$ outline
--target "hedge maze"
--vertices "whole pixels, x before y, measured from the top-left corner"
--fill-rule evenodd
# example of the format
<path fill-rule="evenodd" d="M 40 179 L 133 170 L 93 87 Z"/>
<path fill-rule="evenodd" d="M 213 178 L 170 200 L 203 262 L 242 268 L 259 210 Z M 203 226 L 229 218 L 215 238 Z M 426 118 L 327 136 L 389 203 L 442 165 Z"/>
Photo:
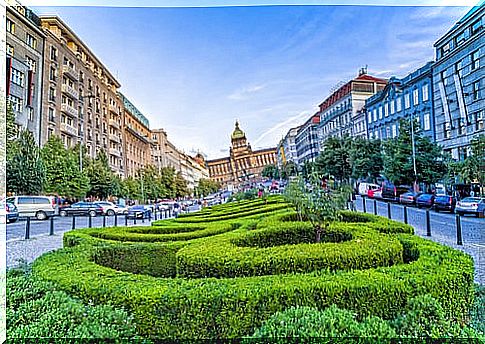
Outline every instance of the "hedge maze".
<path fill-rule="evenodd" d="M 178 219 L 154 222 L 151 227 L 81 229 L 65 233 L 63 249 L 43 256 L 34 263 L 33 270 L 36 275 L 56 284 L 66 291 L 97 304 L 111 304 L 124 307 L 134 315 L 138 333 L 147 337 L 170 338 L 230 338 L 248 336 L 274 313 L 298 305 L 325 309 L 334 304 L 341 308 L 352 310 L 361 318 L 372 315 L 387 319 L 395 317 L 411 297 L 429 293 L 441 302 L 447 313 L 457 321 L 464 321 L 473 300 L 473 260 L 466 254 L 415 236 L 412 227 L 374 215 L 342 211 L 342 221 L 331 224 L 320 243 L 315 243 L 314 230 L 309 222 L 299 221 L 295 212 L 278 196 L 266 200 L 244 201 L 207 208 L 197 213 L 182 216 Z"/>

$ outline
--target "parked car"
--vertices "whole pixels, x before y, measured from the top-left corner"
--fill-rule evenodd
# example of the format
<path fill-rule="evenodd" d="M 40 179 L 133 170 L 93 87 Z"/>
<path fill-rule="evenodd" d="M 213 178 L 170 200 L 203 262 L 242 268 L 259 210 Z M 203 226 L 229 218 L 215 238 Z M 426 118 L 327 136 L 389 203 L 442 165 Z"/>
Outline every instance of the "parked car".
<path fill-rule="evenodd" d="M 358 186 L 358 193 L 363 196 L 367 196 L 369 191 L 372 190 L 376 190 L 380 188 L 380 186 L 376 184 L 372 183 L 361 182 Z"/>
<path fill-rule="evenodd" d="M 478 217 L 480 213 L 479 210 L 479 205 L 485 203 L 485 198 L 477 197 L 466 197 L 456 203 L 455 212 L 459 215 L 469 214 L 473 214 L 477 216 Z"/>
<path fill-rule="evenodd" d="M 44 220 L 51 216 L 55 215 L 55 206 L 52 202 L 51 198 L 47 196 L 14 196 L 12 197 L 8 197 L 5 201 L 14 205 L 17 209 L 20 217 L 35 217 L 39 220 Z"/>
<path fill-rule="evenodd" d="M 435 195 L 433 194 L 429 194 L 425 193 L 418 196 L 418 198 L 416 200 L 416 204 L 418 208 L 425 207 L 430 208 L 433 206 L 435 198 Z"/>
<path fill-rule="evenodd" d="M 59 208 L 59 215 L 64 217 L 67 216 L 89 216 L 94 217 L 103 214 L 103 210 L 102 206 L 93 202 L 78 202 L 68 206 Z"/>
<path fill-rule="evenodd" d="M 370 188 L 367 193 L 367 196 L 370 198 L 377 198 L 376 195 L 376 193 L 380 193 L 380 198 L 382 195 L 382 188 L 376 188 L 378 189 Z"/>
<path fill-rule="evenodd" d="M 101 206 L 103 210 L 103 214 L 110 216 L 114 216 L 116 214 L 127 214 L 128 212 L 128 208 L 120 206 L 108 201 L 97 201 L 93 203 L 100 205 Z"/>
<path fill-rule="evenodd" d="M 419 196 L 422 194 L 420 193 L 412 191 L 411 191 L 400 195 L 399 201 L 401 204 L 408 205 L 416 205 L 416 201 Z"/>
<path fill-rule="evenodd" d="M 150 206 L 142 205 L 134 205 L 128 209 L 128 212 L 127 217 L 130 218 L 134 218 L 138 219 L 149 218 L 151 217 L 151 208 Z"/>
<path fill-rule="evenodd" d="M 436 196 L 434 200 L 433 209 L 438 212 L 443 210 L 446 211 L 454 212 L 455 210 L 456 203 L 456 199 L 454 196 L 444 195 L 439 195 L 441 196 Z"/>
<path fill-rule="evenodd" d="M 400 198 L 400 195 L 408 192 L 413 191 L 411 186 L 402 185 L 396 186 L 394 184 L 390 183 L 384 183 L 382 187 L 382 198 L 389 201 L 398 202 Z"/>
<path fill-rule="evenodd" d="M 17 221 L 19 217 L 19 213 L 16 206 L 14 204 L 7 202 L 2 202 L 2 206 L 1 204 L 2 209 L 5 209 L 6 222 L 9 223 L 15 222 Z"/>

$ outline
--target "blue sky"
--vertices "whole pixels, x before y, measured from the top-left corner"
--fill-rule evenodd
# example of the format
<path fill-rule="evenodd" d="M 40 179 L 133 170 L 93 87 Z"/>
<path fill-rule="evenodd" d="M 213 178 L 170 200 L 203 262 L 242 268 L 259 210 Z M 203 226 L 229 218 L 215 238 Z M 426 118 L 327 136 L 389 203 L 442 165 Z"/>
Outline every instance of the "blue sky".
<path fill-rule="evenodd" d="M 253 148 L 275 146 L 288 129 L 303 122 L 329 94 L 330 89 L 340 81 L 347 81 L 357 75 L 359 68 L 368 64 L 368 74 L 382 77 L 403 76 L 434 58 L 433 43 L 451 27 L 470 8 L 466 7 L 307 6 L 266 6 L 195 8 L 136 8 L 99 7 L 33 7 L 37 14 L 56 14 L 77 33 L 122 84 L 121 91 L 149 118 L 151 128 L 165 128 L 171 141 L 188 153 L 199 149 L 211 159 L 227 155 L 234 123 L 237 118 Z"/>

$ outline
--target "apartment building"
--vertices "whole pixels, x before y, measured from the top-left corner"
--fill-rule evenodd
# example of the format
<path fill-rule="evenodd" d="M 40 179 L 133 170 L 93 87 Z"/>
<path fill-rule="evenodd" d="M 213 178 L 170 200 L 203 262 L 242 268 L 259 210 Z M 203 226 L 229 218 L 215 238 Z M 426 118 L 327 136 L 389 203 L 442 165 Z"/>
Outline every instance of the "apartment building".
<path fill-rule="evenodd" d="M 367 98 L 380 91 L 386 86 L 387 80 L 368 75 L 366 69 L 364 68 L 359 71 L 359 75 L 339 88 L 328 97 L 324 102 L 319 105 L 320 124 L 319 129 L 319 136 L 321 141 L 325 141 L 328 137 L 340 137 L 347 135 L 354 137 L 358 137 L 367 138 L 366 116 L 363 110 Z"/>
<path fill-rule="evenodd" d="M 485 133 L 484 123 L 485 117 L 485 4 L 483 0 L 479 5 L 474 7 L 462 18 L 443 36 L 434 45 L 436 52 L 436 61 L 433 67 L 433 91 L 435 122 L 436 142 L 442 146 L 444 150 L 450 153 L 455 160 L 464 160 L 469 153 L 470 141 L 477 136 Z"/>
<path fill-rule="evenodd" d="M 433 141 L 435 137 L 434 132 L 434 123 L 432 89 L 432 66 L 433 62 L 429 62 L 402 79 L 391 77 L 385 89 L 366 99 L 366 106 L 368 135 L 369 139 L 391 139 L 399 135 L 399 124 L 401 119 L 417 119 L 422 133 Z"/>
<path fill-rule="evenodd" d="M 320 120 L 320 114 L 315 114 L 308 119 L 304 124 L 299 127 L 295 137 L 296 157 L 297 155 L 298 166 L 302 166 L 306 162 L 314 162 L 320 151 L 319 129 Z"/>
<path fill-rule="evenodd" d="M 298 157 L 296 143 L 296 139 L 298 131 L 300 127 L 292 128 L 287 132 L 284 138 L 280 141 L 277 147 L 277 162 L 279 169 L 288 163 L 287 162 L 291 161 L 298 165 Z"/>
<path fill-rule="evenodd" d="M 43 123 L 41 115 L 42 94 L 43 58 L 45 35 L 39 27 L 40 19 L 29 9 L 11 0 L 6 8 L 6 97 L 15 115 L 15 121 L 19 128 L 29 130 L 33 135 L 36 142 L 40 145 L 41 129 Z"/>
<path fill-rule="evenodd" d="M 119 83 L 102 63 L 91 51 L 59 17 L 40 16 L 41 26 L 46 38 L 44 48 L 44 61 L 43 102 L 42 119 L 44 123 L 41 133 L 41 144 L 45 143 L 51 135 L 58 135 L 67 147 L 71 147 L 79 143 L 86 145 L 88 153 L 93 158 L 101 150 L 105 150 L 111 169 L 120 176 L 124 176 L 121 135 L 122 113 L 123 104 L 118 95 Z"/>
<path fill-rule="evenodd" d="M 138 170 L 152 164 L 151 149 L 152 144 L 150 128 L 148 119 L 145 117 L 127 97 L 120 93 L 118 94 L 123 104 L 123 112 L 124 110 L 122 135 L 118 137 L 115 131 L 111 131 L 112 128 L 110 126 L 110 140 L 113 142 L 123 141 L 124 161 L 125 171 L 125 177 L 135 177 Z"/>
<path fill-rule="evenodd" d="M 177 171 L 181 171 L 180 158 L 181 153 L 178 150 L 173 143 L 168 140 L 166 131 L 163 129 L 153 129 L 151 132 L 153 145 L 151 153 L 153 166 L 154 165 L 160 169 L 164 167 L 172 167 Z"/>

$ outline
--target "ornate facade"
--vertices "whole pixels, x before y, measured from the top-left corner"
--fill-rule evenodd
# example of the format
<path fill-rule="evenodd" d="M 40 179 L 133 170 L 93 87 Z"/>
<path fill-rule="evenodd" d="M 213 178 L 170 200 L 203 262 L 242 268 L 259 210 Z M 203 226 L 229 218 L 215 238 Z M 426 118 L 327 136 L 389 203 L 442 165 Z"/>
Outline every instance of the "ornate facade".
<path fill-rule="evenodd" d="M 209 172 L 211 179 L 219 182 L 225 186 L 237 186 L 243 183 L 250 182 L 258 182 L 261 178 L 261 173 L 266 165 L 276 165 L 276 148 L 270 148 L 253 151 L 247 140 L 244 132 L 239 128 L 239 124 L 236 120 L 235 128 L 231 136 L 231 145 L 229 157 L 211 160 L 207 161 Z"/>

